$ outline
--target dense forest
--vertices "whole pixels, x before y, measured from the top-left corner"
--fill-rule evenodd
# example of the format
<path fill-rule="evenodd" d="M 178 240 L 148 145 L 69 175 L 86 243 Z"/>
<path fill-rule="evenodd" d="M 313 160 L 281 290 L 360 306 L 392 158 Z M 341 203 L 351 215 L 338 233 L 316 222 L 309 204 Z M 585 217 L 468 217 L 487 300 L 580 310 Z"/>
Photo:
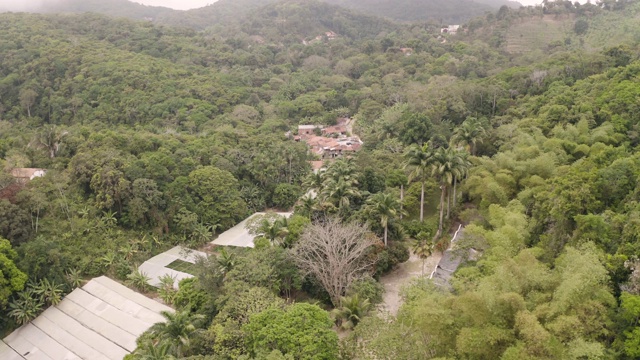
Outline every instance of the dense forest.
<path fill-rule="evenodd" d="M 207 6 L 201 8 L 184 11 L 180 11 L 162 7 L 141 5 L 127 0 L 59 0 L 51 2 L 46 2 L 29 10 L 46 13 L 79 13 L 92 12 L 112 16 L 151 21 L 157 24 L 190 28 L 197 30 L 203 30 L 211 26 L 234 23 L 249 12 L 270 4 L 278 3 L 278 0 L 218 0 Z M 392 2 L 384 0 L 323 0 L 327 3 L 346 7 L 372 15 L 400 21 L 430 21 L 438 24 L 443 23 L 451 23 L 460 24 L 474 17 L 495 11 L 503 5 L 514 8 L 522 6 L 517 2 L 505 0 L 401 0 Z M 0 6 L 0 11 L 4 9 Z"/>
<path fill-rule="evenodd" d="M 640 358 L 640 118 L 637 111 L 640 94 L 640 1 L 606 0 L 584 5 L 563 1 L 544 1 L 544 6 L 520 8 L 504 7 L 468 21 L 456 34 L 442 34 L 439 23 L 400 23 L 310 0 L 257 2 L 229 22 L 188 27 L 97 15 L 0 13 L 0 327 L 2 336 L 30 320 L 89 278 L 106 274 L 177 309 L 141 337 L 132 359 L 631 359 Z M 423 275 L 402 290 L 403 303 L 396 315 L 376 311 L 384 296 L 380 279 L 412 255 L 424 259 L 450 248 L 451 233 L 462 224 L 464 233 L 452 249 L 464 260 L 447 285 L 437 284 Z M 356 154 L 327 162 L 325 169 L 313 174 L 310 161 L 320 159 L 294 138 L 301 124 L 335 125 L 340 118 L 350 118 L 364 145 Z M 197 263 L 194 276 L 174 290 L 172 278 L 155 290 L 136 268 L 145 260 L 178 244 L 211 252 Z M 290 219 L 268 214 L 251 226 L 256 236 L 254 249 L 212 248 L 204 245 L 252 213 L 267 210 L 293 210 Z M 46 176 L 23 183 L 11 174 L 22 167 L 47 169 Z"/>

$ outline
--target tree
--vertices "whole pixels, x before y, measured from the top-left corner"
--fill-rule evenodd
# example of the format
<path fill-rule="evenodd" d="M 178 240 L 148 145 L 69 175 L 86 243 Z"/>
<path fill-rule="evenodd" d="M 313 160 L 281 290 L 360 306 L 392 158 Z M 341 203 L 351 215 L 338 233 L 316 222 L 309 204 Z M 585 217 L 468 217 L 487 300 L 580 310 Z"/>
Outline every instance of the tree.
<path fill-rule="evenodd" d="M 368 312 L 370 310 L 371 306 L 369 299 L 362 299 L 356 293 L 355 295 L 346 297 L 341 297 L 340 302 L 340 307 L 333 310 L 332 314 L 337 323 L 342 329 L 349 330 L 353 329 Z"/>
<path fill-rule="evenodd" d="M 324 186 L 320 197 L 331 206 L 337 208 L 341 215 L 345 216 L 348 214 L 352 199 L 361 198 L 361 193 L 355 186 L 355 182 L 342 178 L 338 180 L 330 179 Z"/>
<path fill-rule="evenodd" d="M 403 217 L 403 212 L 404 192 L 405 188 L 408 184 L 408 178 L 404 171 L 400 170 L 393 170 L 386 178 L 386 185 L 389 187 L 400 187 L 400 219 L 404 218 Z"/>
<path fill-rule="evenodd" d="M 20 104 L 27 110 L 28 117 L 31 117 L 31 109 L 32 107 L 35 103 L 38 96 L 38 93 L 32 89 L 28 88 L 23 88 L 20 92 L 19 96 L 20 100 Z"/>
<path fill-rule="evenodd" d="M 384 230 L 384 237 L 383 237 L 385 246 L 388 246 L 388 227 L 389 221 L 394 219 L 397 215 L 402 213 L 400 204 L 395 197 L 387 193 L 376 193 L 368 199 L 364 209 L 365 213 L 372 217 L 378 218 L 380 223 Z"/>
<path fill-rule="evenodd" d="M 288 232 L 287 228 L 284 226 L 281 218 L 278 218 L 272 221 L 270 219 L 264 218 L 261 222 L 259 226 L 256 231 L 257 234 L 264 237 L 269 240 L 273 244 L 279 244 L 284 238 Z"/>
<path fill-rule="evenodd" d="M 426 234 L 422 233 L 417 234 L 419 238 L 414 242 L 412 248 L 413 253 L 417 256 L 422 260 L 422 275 L 424 275 L 424 268 L 426 259 L 433 254 L 434 245 L 430 242 L 428 242 L 426 238 Z"/>
<path fill-rule="evenodd" d="M 203 318 L 203 315 L 192 314 L 188 311 L 178 311 L 174 313 L 164 311 L 160 314 L 165 318 L 165 322 L 161 322 L 154 325 L 149 330 L 153 338 L 157 339 L 162 343 L 167 343 L 171 344 L 171 351 L 173 356 L 180 357 L 185 355 L 191 344 L 191 341 L 200 331 L 197 326 Z"/>
<path fill-rule="evenodd" d="M 172 344 L 167 342 L 159 342 L 159 343 L 148 340 L 143 343 L 131 356 L 132 359 L 139 360 L 173 360 L 177 358 L 171 354 L 171 348 Z"/>
<path fill-rule="evenodd" d="M 433 166 L 434 154 L 429 147 L 429 145 L 425 143 L 423 146 L 415 145 L 411 146 L 405 156 L 406 157 L 405 168 L 409 167 L 413 169 L 409 176 L 409 182 L 416 178 L 420 179 L 421 185 L 420 214 L 420 222 L 424 221 L 424 195 L 426 178 Z"/>
<path fill-rule="evenodd" d="M 456 145 L 462 143 L 466 145 L 468 150 L 471 155 L 476 155 L 476 143 L 481 142 L 486 135 L 486 130 L 483 123 L 479 120 L 473 117 L 468 117 L 460 126 L 455 129 L 454 134 L 452 139 Z"/>
<path fill-rule="evenodd" d="M 236 178 L 230 172 L 211 166 L 208 166 L 195 170 L 189 174 L 189 187 L 194 196 L 198 199 L 197 208 L 196 212 L 199 216 L 202 222 L 206 224 L 219 224 L 224 228 L 228 228 L 234 225 L 239 220 L 246 215 L 246 205 L 240 195 Z"/>
<path fill-rule="evenodd" d="M 376 243 L 376 239 L 367 235 L 366 230 L 362 225 L 354 223 L 343 224 L 337 218 L 329 218 L 325 220 L 309 225 L 293 249 L 294 258 L 299 267 L 305 272 L 313 276 L 323 287 L 329 295 L 333 304 L 337 306 L 341 297 L 353 282 L 369 272 L 377 259 L 369 255 L 370 247 Z"/>
<path fill-rule="evenodd" d="M 18 257 L 17 253 L 13 250 L 9 241 L 1 237 L 0 238 L 0 308 L 4 308 L 13 293 L 23 290 L 25 284 L 27 280 L 27 275 L 18 269 L 14 262 Z"/>
<path fill-rule="evenodd" d="M 251 316 L 248 324 L 244 325 L 242 329 L 246 334 L 246 341 L 250 354 L 256 358 L 264 358 L 274 350 L 278 350 L 285 355 L 291 355 L 296 359 L 308 359 L 329 360 L 338 358 L 338 335 L 331 329 L 332 322 L 327 312 L 315 305 L 304 303 L 296 303 L 284 309 L 271 308 Z"/>
<path fill-rule="evenodd" d="M 24 325 L 36 318 L 43 308 L 44 304 L 40 297 L 35 294 L 32 289 L 19 292 L 17 299 L 9 304 L 9 310 L 8 315 L 14 319 L 19 325 Z"/>
<path fill-rule="evenodd" d="M 34 143 L 37 148 L 45 149 L 47 151 L 49 158 L 53 159 L 57 154 L 60 150 L 63 140 L 69 133 L 68 131 L 60 129 L 57 125 L 45 125 L 38 133 L 34 139 Z"/>
<path fill-rule="evenodd" d="M 436 238 L 442 235 L 444 216 L 444 207 L 445 197 L 448 192 L 449 187 L 455 179 L 459 178 L 467 171 L 466 163 L 461 160 L 461 154 L 453 148 L 440 148 L 434 153 L 433 174 L 439 179 L 441 192 L 440 203 L 440 210 L 438 231 L 435 237 Z"/>

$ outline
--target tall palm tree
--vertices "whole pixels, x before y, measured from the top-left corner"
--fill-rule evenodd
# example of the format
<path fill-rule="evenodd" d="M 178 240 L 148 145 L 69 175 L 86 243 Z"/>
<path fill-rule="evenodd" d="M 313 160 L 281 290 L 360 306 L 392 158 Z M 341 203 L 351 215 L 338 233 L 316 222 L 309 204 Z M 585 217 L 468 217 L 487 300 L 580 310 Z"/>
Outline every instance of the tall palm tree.
<path fill-rule="evenodd" d="M 385 248 L 388 244 L 388 227 L 389 221 L 397 216 L 401 211 L 400 204 L 395 197 L 390 194 L 384 193 L 376 193 L 367 200 L 367 204 L 365 206 L 365 212 L 373 217 L 377 217 L 381 225 L 384 229 L 384 240 Z"/>
<path fill-rule="evenodd" d="M 424 275 L 424 268 L 426 259 L 433 254 L 433 250 L 434 248 L 433 244 L 426 239 L 427 234 L 421 233 L 417 235 L 418 239 L 414 242 L 412 246 L 412 250 L 416 256 L 418 256 L 422 261 L 422 275 Z"/>
<path fill-rule="evenodd" d="M 182 357 L 189 348 L 191 344 L 191 340 L 201 331 L 198 327 L 199 323 L 204 317 L 198 314 L 193 315 L 188 311 L 178 311 L 174 313 L 163 311 L 160 314 L 165 318 L 165 322 L 158 323 L 152 326 L 150 330 L 151 334 L 162 343 L 167 343 L 171 344 L 172 355 L 178 357 Z"/>
<path fill-rule="evenodd" d="M 307 190 L 313 190 L 317 192 L 321 191 L 323 183 L 325 171 L 321 171 L 310 173 L 304 180 L 302 184 L 303 188 Z"/>
<path fill-rule="evenodd" d="M 331 179 L 325 185 L 322 193 L 320 194 L 322 199 L 337 208 L 342 215 L 346 214 L 351 203 L 351 199 L 360 198 L 361 194 L 353 181 L 347 180 L 342 178 L 338 180 Z"/>
<path fill-rule="evenodd" d="M 352 185 L 358 185 L 357 174 L 355 165 L 352 159 L 348 158 L 342 158 L 332 163 L 326 171 L 322 173 L 324 183 L 332 181 L 338 181 L 343 180 L 348 183 Z"/>
<path fill-rule="evenodd" d="M 466 178 L 467 175 L 471 166 L 471 164 L 468 158 L 468 153 L 464 151 L 456 151 L 455 162 L 455 166 L 457 171 L 454 173 L 453 184 L 453 202 L 455 207 L 457 203 L 457 184 L 460 179 Z M 449 211 L 447 214 L 447 218 L 449 218 Z"/>
<path fill-rule="evenodd" d="M 459 174 L 459 170 L 457 166 L 456 151 L 452 148 L 438 148 L 434 155 L 434 164 L 432 174 L 439 179 L 441 192 L 440 203 L 440 210 L 438 231 L 435 237 L 441 236 L 443 228 L 444 212 L 444 207 L 445 197 L 447 193 L 449 184 L 453 182 L 454 177 Z"/>
<path fill-rule="evenodd" d="M 433 166 L 434 154 L 427 144 L 420 146 L 414 144 L 408 151 L 405 156 L 406 157 L 405 168 L 409 166 L 412 170 L 409 176 L 409 181 L 418 178 L 421 182 L 420 218 L 421 223 L 424 219 L 424 200 L 425 184 L 426 178 Z"/>
<path fill-rule="evenodd" d="M 68 135 L 68 131 L 63 130 L 59 129 L 56 125 L 45 125 L 37 135 L 35 139 L 35 146 L 46 150 L 50 158 L 55 158 L 55 157 L 59 151 L 65 137 Z"/>
<path fill-rule="evenodd" d="M 458 127 L 455 129 L 454 134 L 452 140 L 457 144 L 464 143 L 471 155 L 475 155 L 476 149 L 476 143 L 481 142 L 486 135 L 486 130 L 483 123 L 479 120 L 473 117 L 469 117 Z"/>

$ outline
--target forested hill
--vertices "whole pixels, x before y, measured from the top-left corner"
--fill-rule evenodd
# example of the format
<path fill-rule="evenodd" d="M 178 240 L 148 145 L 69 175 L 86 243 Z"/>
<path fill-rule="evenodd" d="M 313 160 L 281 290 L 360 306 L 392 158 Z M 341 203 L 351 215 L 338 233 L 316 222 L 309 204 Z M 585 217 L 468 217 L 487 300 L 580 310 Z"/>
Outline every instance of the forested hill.
<path fill-rule="evenodd" d="M 216 25 L 232 23 L 254 9 L 278 2 L 280 0 L 219 0 L 212 4 L 201 8 L 185 11 L 178 11 L 162 7 L 146 6 L 126 0 L 61 0 L 53 2 L 46 2 L 39 8 L 31 9 L 32 11 L 50 13 L 76 13 L 93 12 L 111 16 L 153 21 L 159 24 L 184 27 L 200 30 Z M 428 21 L 447 24 L 461 24 L 474 17 L 497 11 L 500 6 L 505 5 L 512 7 L 518 7 L 520 3 L 503 0 L 403 0 L 399 1 L 385 0 L 320 0 L 326 2 L 355 10 L 367 14 L 405 22 L 420 21 Z"/>
<path fill-rule="evenodd" d="M 548 2 L 545 7 L 501 10 L 475 19 L 458 35 L 440 34 L 440 28 L 423 24 L 399 25 L 319 2 L 283 1 L 250 11 L 227 26 L 200 31 L 96 14 L 0 14 L 0 333 L 19 328 L 87 279 L 104 274 L 174 306 L 177 312 L 140 338 L 132 360 L 149 358 L 234 359 L 374 359 L 631 360 L 640 358 L 640 56 L 640 1 L 624 0 L 577 6 L 565 1 Z M 465 224 L 455 249 L 462 263 L 445 284 L 418 277 L 406 286 L 397 316 L 379 317 L 373 307 L 383 300 L 380 279 L 409 258 L 410 251 L 427 263 L 450 246 L 450 230 Z M 180 268 L 198 275 L 175 288 L 170 277 L 157 289 L 150 288 L 139 264 L 177 245 L 211 252 L 208 260 Z M 205 245 L 252 213 L 272 209 L 295 212 L 290 219 L 267 217 L 255 225 L 255 249 L 213 248 Z M 327 146 L 310 152 L 304 140 L 333 143 L 345 118 L 363 142 L 358 151 L 342 157 Z M 325 136 L 298 133 L 300 124 L 325 126 Z M 327 171 L 310 171 L 323 157 Z M 38 169 L 47 169 L 45 176 L 28 180 Z M 345 133 L 350 149 L 357 140 Z"/>
<path fill-rule="evenodd" d="M 385 17 L 401 21 L 415 22 L 418 21 L 430 21 L 442 24 L 461 24 L 474 17 L 482 15 L 488 12 L 495 12 L 500 7 L 490 5 L 486 2 L 470 0 L 398 0 L 394 1 L 384 0 L 324 0 L 330 3 L 354 9 L 368 14 Z"/>
<path fill-rule="evenodd" d="M 339 37 L 349 41 L 358 40 L 373 39 L 382 34 L 390 33 L 401 30 L 401 26 L 379 17 L 365 15 L 348 9 L 318 1 L 304 0 L 285 0 L 249 12 L 246 16 L 236 18 L 234 22 L 212 27 L 209 31 L 225 38 L 236 37 L 243 34 L 251 36 L 260 36 L 255 41 L 267 41 L 282 44 L 299 44 L 306 40 L 311 41 L 320 36 L 323 41 L 328 40 L 326 32 L 333 32 L 331 40 Z"/>

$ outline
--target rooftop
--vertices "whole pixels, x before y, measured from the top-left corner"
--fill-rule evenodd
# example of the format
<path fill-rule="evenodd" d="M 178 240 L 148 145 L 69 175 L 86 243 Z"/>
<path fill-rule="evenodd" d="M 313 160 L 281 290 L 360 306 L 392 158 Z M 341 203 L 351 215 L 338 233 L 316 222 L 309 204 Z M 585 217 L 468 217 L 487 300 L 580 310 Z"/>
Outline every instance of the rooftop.
<path fill-rule="evenodd" d="M 102 276 L 91 280 L 81 288 L 76 289 L 65 297 L 59 304 L 48 309 L 30 323 L 19 328 L 0 342 L 0 359 L 7 360 L 41 359 L 68 360 L 75 359 L 118 360 L 135 350 L 137 337 L 156 323 L 164 321 L 161 311 L 173 311 L 172 309 L 140 294 L 106 277 Z"/>

